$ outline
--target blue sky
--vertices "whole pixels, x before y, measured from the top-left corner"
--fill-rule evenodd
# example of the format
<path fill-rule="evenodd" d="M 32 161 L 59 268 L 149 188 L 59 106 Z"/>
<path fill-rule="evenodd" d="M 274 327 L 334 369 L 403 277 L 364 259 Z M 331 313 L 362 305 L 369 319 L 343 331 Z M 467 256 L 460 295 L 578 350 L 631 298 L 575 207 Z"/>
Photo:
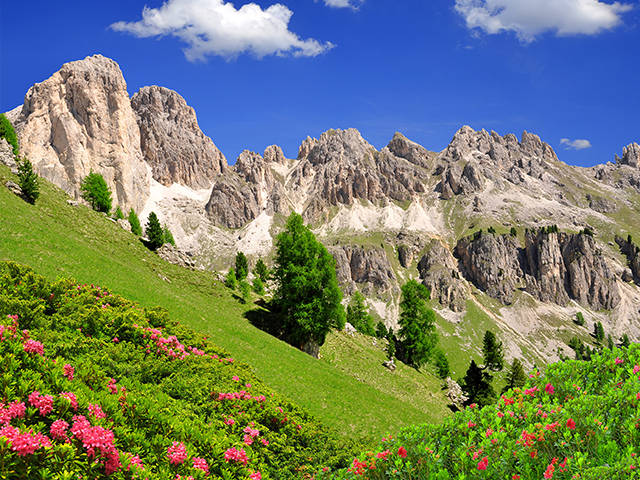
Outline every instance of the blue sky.
<path fill-rule="evenodd" d="M 372 144 L 380 149 L 398 130 L 431 150 L 443 150 L 461 124 L 520 135 L 523 129 L 539 134 L 568 163 L 587 166 L 611 160 L 630 141 L 640 142 L 640 2 L 633 0 L 608 1 L 602 0 L 279 0 L 248 1 L 202 0 L 119 0 L 96 2 L 62 1 L 14 2 L 0 11 L 0 110 L 6 111 L 23 102 L 24 94 L 33 83 L 46 79 L 66 62 L 99 52 L 119 62 L 131 95 L 144 85 L 156 84 L 177 90 L 196 110 L 202 130 L 214 140 L 232 164 L 244 147 L 261 153 L 270 144 L 280 144 L 288 156 L 295 157 L 301 140 L 332 128 L 357 127 Z"/>

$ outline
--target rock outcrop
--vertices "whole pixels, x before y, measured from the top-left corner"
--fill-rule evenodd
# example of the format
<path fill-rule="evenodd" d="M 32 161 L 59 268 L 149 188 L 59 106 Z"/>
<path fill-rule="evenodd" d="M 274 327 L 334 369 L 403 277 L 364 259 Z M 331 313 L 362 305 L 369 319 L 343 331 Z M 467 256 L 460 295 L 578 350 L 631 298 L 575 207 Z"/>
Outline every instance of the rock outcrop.
<path fill-rule="evenodd" d="M 17 165 L 15 158 L 12 147 L 4 138 L 0 138 L 0 163 L 5 165 L 11 169 L 12 173 L 18 174 Z"/>
<path fill-rule="evenodd" d="M 37 173 L 78 198 L 80 184 L 83 178 L 92 171 L 102 174 L 113 192 L 114 205 L 119 205 L 126 211 L 130 206 L 140 212 L 149 194 L 150 177 L 140 149 L 140 132 L 126 88 L 126 83 L 117 63 L 100 55 L 95 55 L 82 60 L 64 64 L 61 69 L 48 79 L 31 87 L 27 93 L 21 109 L 11 112 L 10 119 L 14 125 L 21 145 L 21 152 L 31 160 Z"/>
<path fill-rule="evenodd" d="M 455 312 L 460 312 L 464 310 L 466 306 L 466 301 L 470 293 L 457 268 L 457 262 L 447 247 L 441 242 L 437 240 L 433 240 L 428 246 L 428 250 L 418 263 L 418 270 L 423 283 L 431 291 L 431 298 L 437 301 L 443 306 Z"/>
<path fill-rule="evenodd" d="M 227 168 L 227 162 L 224 156 L 209 137 L 204 134 L 199 128 L 195 112 L 177 92 L 158 86 L 146 86 L 135 93 L 131 99 L 131 104 L 136 114 L 140 130 L 140 145 L 145 160 L 151 166 L 153 178 L 162 184 L 168 186 L 175 182 L 196 189 L 209 188 L 217 176 Z"/>
<path fill-rule="evenodd" d="M 628 281 L 633 280 L 635 283 L 640 285 L 640 247 L 634 244 L 632 238 L 629 236 L 626 240 L 616 235 L 615 241 L 618 245 L 622 253 L 626 256 L 628 265 L 631 272 L 631 278 L 623 278 L 624 281 Z"/>
<path fill-rule="evenodd" d="M 336 247 L 332 246 L 327 249 L 334 257 L 336 261 L 336 271 L 338 280 L 348 293 L 353 293 L 356 284 L 362 286 L 365 292 L 386 291 L 391 287 L 396 278 L 394 273 L 383 249 L 378 247 L 370 248 L 365 248 L 357 246 L 346 246 Z"/>
<path fill-rule="evenodd" d="M 196 264 L 193 258 L 187 253 L 170 244 L 163 244 L 160 248 L 156 250 L 157 255 L 162 258 L 166 261 L 186 268 L 195 269 Z"/>

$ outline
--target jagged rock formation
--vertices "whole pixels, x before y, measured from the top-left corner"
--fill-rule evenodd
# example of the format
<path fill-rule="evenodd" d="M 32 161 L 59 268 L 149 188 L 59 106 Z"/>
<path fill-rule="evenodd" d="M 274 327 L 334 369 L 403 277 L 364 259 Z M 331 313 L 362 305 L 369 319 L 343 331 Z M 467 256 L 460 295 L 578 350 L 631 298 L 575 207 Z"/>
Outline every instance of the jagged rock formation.
<path fill-rule="evenodd" d="M 483 233 L 460 240 L 456 247 L 456 254 L 459 259 L 462 274 L 477 287 L 505 304 L 510 304 L 517 289 L 523 289 L 541 301 L 565 305 L 572 299 L 596 309 L 613 309 L 621 302 L 621 296 L 613 274 L 592 236 L 584 234 L 549 233 L 541 231 L 527 231 L 524 249 L 519 245 L 515 237 Z"/>
<path fill-rule="evenodd" d="M 640 145 L 636 143 L 633 143 L 623 148 L 623 153 L 622 158 L 618 159 L 617 157 L 617 163 L 635 168 L 637 168 L 640 163 Z"/>
<path fill-rule="evenodd" d="M 21 153 L 29 157 L 38 173 L 78 198 L 80 181 L 92 170 L 102 174 L 113 192 L 114 204 L 127 209 L 131 207 L 141 210 L 149 194 L 149 174 L 140 149 L 140 133 L 126 88 L 126 84 L 119 66 L 113 61 L 98 54 L 81 60 L 64 64 L 60 70 L 48 79 L 31 87 L 27 93 L 22 108 L 11 112 L 9 116 L 16 130 L 21 146 Z"/>
<path fill-rule="evenodd" d="M 429 246 L 427 252 L 418 263 L 418 270 L 423 283 L 431 291 L 431 298 L 447 308 L 455 312 L 460 312 L 464 310 L 469 296 L 469 291 L 461 277 L 457 267 L 457 262 L 447 247 L 437 240 L 433 240 Z"/>
<path fill-rule="evenodd" d="M 640 248 L 634 244 L 631 237 L 624 239 L 622 237 L 616 236 L 615 241 L 618 245 L 622 253 L 626 256 L 629 268 L 631 272 L 631 278 L 623 278 L 624 281 L 629 281 L 633 280 L 635 283 L 640 284 Z"/>
<path fill-rule="evenodd" d="M 3 138 L 0 138 L 0 163 L 5 165 L 9 167 L 14 174 L 18 174 L 17 165 L 13 152 L 12 146 Z"/>
<path fill-rule="evenodd" d="M 199 128 L 195 112 L 177 92 L 158 86 L 146 86 L 135 93 L 131 99 L 131 104 L 136 114 L 140 130 L 140 144 L 145 161 L 151 166 L 153 178 L 166 186 L 177 183 L 197 189 L 211 187 L 215 177 L 227 168 L 227 162 L 224 156 L 211 140 Z"/>
<path fill-rule="evenodd" d="M 159 257 L 163 258 L 166 261 L 186 268 L 195 269 L 196 264 L 193 258 L 187 253 L 182 251 L 176 247 L 170 244 L 164 244 L 159 249 L 155 250 Z"/>
<path fill-rule="evenodd" d="M 339 283 L 345 287 L 347 293 L 353 293 L 356 284 L 369 293 L 374 289 L 378 291 L 385 291 L 389 289 L 396 278 L 384 250 L 378 247 L 364 249 L 366 248 L 355 246 L 347 246 L 327 248 L 336 260 L 336 271 Z"/>

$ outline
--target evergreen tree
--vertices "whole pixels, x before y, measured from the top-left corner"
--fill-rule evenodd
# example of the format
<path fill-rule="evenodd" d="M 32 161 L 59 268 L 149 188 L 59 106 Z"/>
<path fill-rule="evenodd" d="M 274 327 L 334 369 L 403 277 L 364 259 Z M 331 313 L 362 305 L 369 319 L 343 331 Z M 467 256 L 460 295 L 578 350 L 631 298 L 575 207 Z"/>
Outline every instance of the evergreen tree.
<path fill-rule="evenodd" d="M 386 349 L 387 358 L 390 360 L 393 359 L 396 354 L 396 339 L 394 335 L 392 334 L 388 334 L 387 338 L 388 342 Z"/>
<path fill-rule="evenodd" d="M 375 332 L 373 324 L 373 320 L 367 309 L 363 295 L 357 290 L 352 297 L 348 306 L 347 305 L 346 321 L 356 328 L 357 331 L 367 335 L 374 336 Z"/>
<path fill-rule="evenodd" d="M 290 343 L 308 352 L 315 352 L 324 342 L 327 334 L 331 328 L 344 329 L 345 317 L 344 309 L 341 304 L 342 294 L 337 282 L 334 259 L 327 250 L 315 237 L 309 228 L 304 225 L 302 217 L 294 211 L 288 219 L 284 231 L 278 235 L 276 242 L 275 269 L 273 275 L 276 287 L 272 303 L 275 310 L 281 314 L 282 330 Z"/>
<path fill-rule="evenodd" d="M 485 333 L 483 340 L 483 354 L 485 367 L 493 371 L 501 371 L 504 366 L 504 358 L 502 342 L 499 342 L 494 333 L 488 330 Z"/>
<path fill-rule="evenodd" d="M 577 325 L 582 326 L 586 325 L 585 324 L 585 320 L 583 315 L 582 312 L 577 312 L 576 315 L 576 317 L 574 321 Z"/>
<path fill-rule="evenodd" d="M 263 283 L 268 281 L 269 271 L 266 265 L 262 259 L 263 258 L 259 258 L 257 261 L 255 266 L 253 270 L 253 273 L 260 278 Z"/>
<path fill-rule="evenodd" d="M 32 164 L 26 156 L 22 159 L 17 159 L 18 167 L 18 182 L 22 192 L 23 196 L 29 203 L 34 204 L 39 196 L 39 182 L 38 177 L 33 170 Z"/>
<path fill-rule="evenodd" d="M 527 376 L 519 359 L 514 359 L 510 369 L 507 375 L 506 384 L 503 390 L 503 393 L 510 389 L 519 388 L 523 387 L 527 380 Z"/>
<path fill-rule="evenodd" d="M 491 234 L 495 235 L 496 233 L 496 231 L 494 227 L 492 226 L 490 226 L 487 231 L 488 231 L 489 234 Z"/>
<path fill-rule="evenodd" d="M 162 229 L 163 231 L 163 243 L 167 243 L 172 245 L 175 246 L 175 241 L 173 236 L 167 225 L 165 224 Z"/>
<path fill-rule="evenodd" d="M 112 202 L 111 193 L 102 175 L 92 172 L 83 179 L 80 187 L 82 198 L 89 203 L 94 210 L 101 212 L 107 213 L 111 210 Z"/>
<path fill-rule="evenodd" d="M 225 286 L 231 289 L 235 290 L 235 289 L 237 285 L 237 278 L 235 272 L 235 271 L 232 267 L 227 274 L 225 278 Z"/>
<path fill-rule="evenodd" d="M 624 333 L 620 340 L 620 346 L 625 348 L 630 346 L 630 340 L 628 334 Z"/>
<path fill-rule="evenodd" d="M 609 350 L 613 350 L 614 346 L 614 343 L 612 338 L 610 334 L 608 334 L 607 337 L 607 347 Z"/>
<path fill-rule="evenodd" d="M 243 280 L 247 277 L 248 273 L 248 262 L 247 258 L 243 252 L 239 251 L 236 255 L 235 260 L 235 269 L 238 280 Z"/>
<path fill-rule="evenodd" d="M 243 303 L 247 303 L 249 301 L 250 297 L 251 289 L 251 285 L 244 279 L 239 281 L 238 287 L 242 301 Z"/>
<path fill-rule="evenodd" d="M 0 138 L 4 138 L 12 147 L 13 153 L 15 158 L 17 159 L 19 155 L 19 146 L 17 137 L 13 126 L 4 113 L 0 115 Z"/>
<path fill-rule="evenodd" d="M 128 220 L 131 228 L 131 232 L 137 236 L 141 236 L 142 234 L 142 230 L 140 222 L 138 217 L 133 208 L 131 208 L 129 213 L 128 216 Z"/>
<path fill-rule="evenodd" d="M 400 314 L 399 318 L 402 358 L 404 362 L 418 368 L 428 361 L 437 343 L 437 333 L 435 327 L 435 313 L 427 305 L 430 295 L 429 290 L 422 284 L 415 280 L 411 280 L 402 286 L 402 297 L 400 303 Z"/>
<path fill-rule="evenodd" d="M 114 218 L 118 220 L 123 219 L 125 218 L 120 206 L 117 206 L 115 211 L 113 215 Z"/>
<path fill-rule="evenodd" d="M 473 359 L 470 364 L 461 385 L 468 397 L 467 405 L 474 403 L 481 407 L 491 404 L 495 401 L 495 393 L 491 385 L 491 376 L 484 370 L 479 367 Z"/>
<path fill-rule="evenodd" d="M 594 326 L 594 336 L 598 342 L 598 343 L 602 344 L 604 340 L 605 336 L 605 334 L 603 326 L 601 322 L 597 322 Z"/>
<path fill-rule="evenodd" d="M 439 378 L 443 379 L 447 378 L 450 374 L 450 368 L 448 360 L 446 356 L 442 350 L 437 349 L 434 356 L 434 362 Z"/>
<path fill-rule="evenodd" d="M 149 242 L 148 243 L 149 248 L 154 251 L 161 247 L 164 242 L 164 235 L 163 230 L 157 216 L 154 212 L 151 212 L 148 219 L 145 229 L 145 234 Z"/>
<path fill-rule="evenodd" d="M 385 325 L 382 321 L 379 321 L 377 325 L 376 326 L 375 336 L 380 339 L 382 339 L 386 337 L 388 333 L 388 331 Z"/>
<path fill-rule="evenodd" d="M 510 232 L 510 234 L 512 237 L 516 237 L 517 235 L 517 231 L 515 227 L 511 227 Z"/>
<path fill-rule="evenodd" d="M 253 290 L 256 294 L 261 296 L 265 294 L 264 284 L 259 276 L 255 276 L 253 280 L 252 285 Z"/>

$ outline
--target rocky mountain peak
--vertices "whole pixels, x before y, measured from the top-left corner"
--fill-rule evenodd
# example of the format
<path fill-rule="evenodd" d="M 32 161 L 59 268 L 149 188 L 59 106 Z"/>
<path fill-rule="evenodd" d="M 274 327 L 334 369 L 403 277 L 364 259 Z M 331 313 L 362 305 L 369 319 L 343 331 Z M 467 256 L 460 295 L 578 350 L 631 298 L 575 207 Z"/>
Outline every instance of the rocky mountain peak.
<path fill-rule="evenodd" d="M 287 160 L 280 146 L 275 145 L 271 145 L 266 148 L 264 152 L 263 157 L 265 161 L 270 163 L 285 164 Z"/>
<path fill-rule="evenodd" d="M 637 143 L 632 143 L 627 146 L 623 148 L 623 153 L 622 158 L 617 157 L 616 159 L 618 164 L 630 166 L 636 168 L 640 163 L 640 145 Z"/>
<path fill-rule="evenodd" d="M 358 130 L 352 128 L 345 130 L 329 130 L 323 133 L 317 142 L 309 152 L 306 158 L 312 165 L 325 164 L 336 161 L 343 163 L 352 163 L 375 152 L 375 148 L 371 145 L 363 138 Z"/>
<path fill-rule="evenodd" d="M 433 165 L 433 162 L 437 154 L 429 151 L 420 145 L 410 140 L 400 133 L 396 132 L 386 148 L 394 155 L 397 157 L 403 158 L 412 163 L 427 169 L 431 169 Z"/>
<path fill-rule="evenodd" d="M 126 209 L 130 207 L 141 210 L 149 194 L 150 179 L 140 148 L 140 133 L 126 88 L 125 80 L 117 63 L 99 54 L 64 64 L 61 69 L 46 80 L 31 87 L 26 95 L 22 108 L 12 114 L 11 118 L 20 141 L 22 152 L 29 157 L 38 173 L 78 198 L 80 181 L 92 170 L 101 173 L 113 191 L 114 203 Z"/>
<path fill-rule="evenodd" d="M 195 112 L 177 92 L 163 87 L 155 86 L 142 87 L 132 98 L 131 102 L 140 127 L 140 144 L 144 158 L 151 167 L 153 178 L 166 186 L 177 183 L 194 188 L 209 188 L 215 177 L 227 168 L 227 162 L 224 156 L 209 137 L 200 130 Z"/>

